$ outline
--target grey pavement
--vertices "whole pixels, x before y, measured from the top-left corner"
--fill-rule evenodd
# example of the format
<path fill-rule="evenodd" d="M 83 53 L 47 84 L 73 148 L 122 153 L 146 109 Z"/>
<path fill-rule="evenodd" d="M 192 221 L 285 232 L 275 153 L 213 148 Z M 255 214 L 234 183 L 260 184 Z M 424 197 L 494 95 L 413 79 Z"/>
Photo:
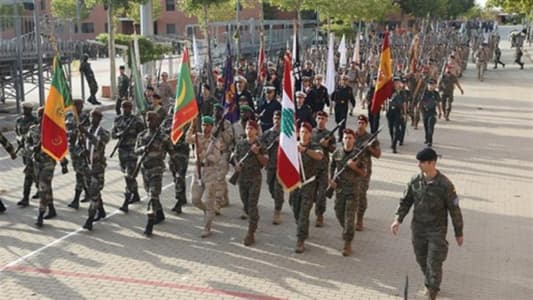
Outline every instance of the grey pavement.
<path fill-rule="evenodd" d="M 115 212 L 121 203 L 124 182 L 116 158 L 109 159 L 103 201 L 110 216 L 97 224 L 92 232 L 81 231 L 80 227 L 87 216 L 87 207 L 84 203 L 78 212 L 67 208 L 74 191 L 74 174 L 60 175 L 59 168 L 54 179 L 54 197 L 60 217 L 50 221 L 40 230 L 33 226 L 38 202 L 32 201 L 31 207 L 23 209 L 15 207 L 22 190 L 22 166 L 20 159 L 13 161 L 0 149 L 0 186 L 8 211 L 0 216 L 0 299 L 145 299 L 157 297 L 164 299 L 402 299 L 405 277 L 409 276 L 409 299 L 422 299 L 423 278 L 416 264 L 410 241 L 409 216 L 402 226 L 399 237 L 393 237 L 388 230 L 398 201 L 409 178 L 418 172 L 414 155 L 423 145 L 423 131 L 409 128 L 405 144 L 397 155 L 390 152 L 388 134 L 380 134 L 383 156 L 374 162 L 365 231 L 356 233 L 354 241 L 354 256 L 346 258 L 341 255 L 341 229 L 334 216 L 332 200 L 328 201 L 325 228 L 311 228 L 306 253 L 294 254 L 296 228 L 288 203 L 283 207 L 283 225 L 272 226 L 273 201 L 263 183 L 260 202 L 260 221 L 255 247 L 245 247 L 241 244 L 248 224 L 239 218 L 242 207 L 236 187 L 230 186 L 230 205 L 215 219 L 213 235 L 206 239 L 200 238 L 203 213 L 188 204 L 180 216 L 172 215 L 169 209 L 174 203 L 174 193 L 169 174 L 165 174 L 162 200 L 168 219 L 154 228 L 155 236 L 147 239 L 142 234 L 146 219 L 144 212 L 146 201 L 134 206 L 128 215 Z M 533 118 L 532 67 L 527 61 L 525 71 L 511 64 L 513 52 L 504 40 L 502 50 L 506 69 L 488 70 L 484 83 L 476 80 L 472 64 L 461 80 L 466 95 L 456 95 L 450 122 L 438 120 L 434 146 L 442 156 L 437 166 L 455 183 L 465 221 L 465 245 L 457 247 L 450 227 L 449 234 L 450 249 L 444 270 L 441 299 L 530 299 L 533 292 L 533 259 L 530 254 L 533 247 L 533 157 Z M 105 126 L 109 127 L 114 113 L 105 112 Z M 355 127 L 355 118 L 349 118 L 348 127 Z M 112 151 L 114 141 L 107 148 L 108 153 Z M 189 176 L 195 170 L 191 161 Z M 13 142 L 14 134 L 8 131 L 8 136 Z"/>

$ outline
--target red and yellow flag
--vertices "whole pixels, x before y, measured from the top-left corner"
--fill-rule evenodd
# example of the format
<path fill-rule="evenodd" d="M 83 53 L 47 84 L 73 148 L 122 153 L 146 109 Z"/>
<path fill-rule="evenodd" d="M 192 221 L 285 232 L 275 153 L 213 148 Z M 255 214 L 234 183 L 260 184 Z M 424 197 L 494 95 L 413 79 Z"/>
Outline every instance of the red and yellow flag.
<path fill-rule="evenodd" d="M 187 48 L 185 48 L 182 58 L 179 75 L 177 82 L 176 95 L 172 125 L 171 136 L 171 140 L 175 145 L 183 134 L 183 128 L 195 118 L 196 118 L 199 112 L 196 99 L 189 68 L 189 54 Z"/>
<path fill-rule="evenodd" d="M 392 64 L 391 51 L 389 45 L 389 33 L 385 31 L 384 39 L 380 56 L 380 62 L 378 72 L 378 76 L 374 94 L 373 96 L 371 110 L 372 113 L 378 113 L 385 100 L 391 96 L 393 91 L 393 79 Z"/>
<path fill-rule="evenodd" d="M 65 112 L 73 103 L 69 90 L 61 65 L 60 58 L 56 54 L 53 64 L 53 75 L 50 90 L 46 100 L 41 126 L 41 150 L 57 161 L 62 160 L 66 155 L 68 150 L 67 133 L 65 123 Z"/>

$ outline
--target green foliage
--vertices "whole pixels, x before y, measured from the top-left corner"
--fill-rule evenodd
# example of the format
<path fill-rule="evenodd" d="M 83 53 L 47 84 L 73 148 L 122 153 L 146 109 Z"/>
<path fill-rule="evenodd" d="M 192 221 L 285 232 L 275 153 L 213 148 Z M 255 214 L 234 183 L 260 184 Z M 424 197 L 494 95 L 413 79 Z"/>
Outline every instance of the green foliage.
<path fill-rule="evenodd" d="M 515 13 L 528 16 L 533 17 L 533 0 L 487 0 L 487 7 L 501 7 L 505 12 L 510 13 Z"/>
<path fill-rule="evenodd" d="M 474 0 L 433 0 L 429 1 L 425 0 L 406 0 L 397 2 L 403 11 L 417 17 L 425 17 L 428 15 L 434 18 L 439 18 L 443 19 L 450 18 L 454 18 L 465 13 L 474 6 Z"/>
<path fill-rule="evenodd" d="M 466 12 L 461 15 L 466 19 L 470 20 L 479 19 L 487 20 L 488 19 L 492 19 L 494 16 L 489 8 L 483 8 L 478 5 L 475 5 Z"/>
<path fill-rule="evenodd" d="M 77 0 L 51 0 L 51 8 L 53 16 L 62 19 L 76 19 L 77 14 L 76 13 L 77 4 Z M 90 9 L 86 7 L 82 0 L 82 4 L 80 8 L 80 20 L 84 20 L 88 17 L 90 13 Z"/>
<path fill-rule="evenodd" d="M 151 61 L 156 60 L 161 58 L 164 54 L 173 52 L 174 48 L 169 45 L 159 44 L 155 44 L 144 36 L 137 36 L 139 41 L 140 56 L 141 64 Z M 134 46 L 133 45 L 133 35 L 115 34 L 115 43 L 118 45 L 122 45 L 130 47 Z M 102 33 L 97 36 L 96 39 L 98 41 L 107 44 L 108 34 Z"/>
<path fill-rule="evenodd" d="M 184 12 L 189 16 L 193 16 L 197 18 L 200 24 L 205 24 L 204 6 L 206 6 L 208 11 L 208 21 L 226 21 L 236 19 L 236 14 L 237 0 L 177 0 L 180 8 Z M 257 2 L 253 0 L 240 0 L 238 5 L 242 8 L 246 8 L 253 7 Z"/>
<path fill-rule="evenodd" d="M 140 24 L 140 10 L 141 2 L 131 2 L 127 7 L 123 7 L 115 10 L 115 16 L 127 17 L 133 20 L 135 24 Z M 153 20 L 155 21 L 158 20 L 162 12 L 161 1 L 157 0 L 153 0 L 152 3 Z"/>

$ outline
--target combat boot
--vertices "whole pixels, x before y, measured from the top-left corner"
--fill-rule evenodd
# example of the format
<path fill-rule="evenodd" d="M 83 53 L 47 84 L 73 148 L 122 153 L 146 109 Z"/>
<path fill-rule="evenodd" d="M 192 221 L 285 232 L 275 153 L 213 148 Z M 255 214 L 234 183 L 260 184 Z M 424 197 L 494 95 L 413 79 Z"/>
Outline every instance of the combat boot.
<path fill-rule="evenodd" d="M 31 185 L 29 186 L 24 186 L 23 197 L 18 203 L 17 201 L 17 205 L 21 207 L 25 207 L 29 206 L 29 197 L 30 193 Z"/>
<path fill-rule="evenodd" d="M 39 191 L 36 191 L 34 195 L 30 198 L 35 199 L 41 198 L 40 197 Z"/>
<path fill-rule="evenodd" d="M 182 212 L 182 206 L 180 202 L 179 200 L 171 210 L 172 211 L 176 213 L 177 214 L 181 214 Z"/>
<path fill-rule="evenodd" d="M 52 202 L 48 206 L 48 213 L 45 217 L 44 215 L 44 219 L 52 219 L 56 217 L 57 215 L 55 208 Z"/>
<path fill-rule="evenodd" d="M 37 220 L 35 224 L 37 227 L 41 228 L 43 225 L 43 220 L 45 212 L 46 211 L 42 210 L 39 209 Z"/>
<path fill-rule="evenodd" d="M 249 226 L 247 234 L 244 239 L 243 244 L 246 246 L 250 246 L 254 244 L 255 242 L 255 232 L 256 226 L 250 225 Z"/>
<path fill-rule="evenodd" d="M 295 250 L 295 253 L 299 253 L 299 254 L 304 252 L 305 251 L 304 240 L 298 239 L 294 252 Z"/>
<path fill-rule="evenodd" d="M 68 207 L 75 209 L 79 209 L 79 205 L 81 193 L 81 190 L 75 190 L 75 195 L 73 199 L 69 205 L 68 203 Z"/>
<path fill-rule="evenodd" d="M 323 227 L 324 225 L 324 219 L 323 215 L 317 215 L 316 224 L 315 222 L 315 227 Z"/>
<path fill-rule="evenodd" d="M 6 208 L 0 198 L 0 213 L 2 213 L 6 211 Z"/>
<path fill-rule="evenodd" d="M 281 224 L 281 217 L 280 212 L 279 210 L 275 210 L 273 217 L 272 224 L 277 225 Z"/>
<path fill-rule="evenodd" d="M 204 227 L 203 231 L 202 229 L 201 237 L 204 238 L 209 237 L 211 234 L 211 222 L 208 222 Z"/>
<path fill-rule="evenodd" d="M 130 199 L 129 204 L 134 204 L 132 203 L 140 202 L 140 197 L 138 191 L 132 193 L 133 195 Z"/>
<path fill-rule="evenodd" d="M 363 222 L 363 214 L 357 214 L 357 219 L 355 229 L 357 231 L 363 231 L 364 227 Z"/>
<path fill-rule="evenodd" d="M 153 219 L 149 217 L 148 220 L 147 224 L 145 228 L 144 235 L 148 236 L 148 237 L 152 236 L 153 232 L 154 221 Z"/>
<path fill-rule="evenodd" d="M 154 225 L 156 225 L 160 223 L 165 220 L 165 216 L 162 208 L 158 210 L 157 210 L 154 222 Z"/>
<path fill-rule="evenodd" d="M 352 252 L 351 242 L 345 241 L 344 247 L 342 251 L 342 255 L 346 257 L 347 256 L 351 256 Z"/>
<path fill-rule="evenodd" d="M 103 204 L 102 203 L 99 207 L 98 205 L 98 209 L 96 218 L 94 218 L 94 221 L 98 221 L 102 219 L 106 218 L 106 212 L 103 206 Z"/>
<path fill-rule="evenodd" d="M 429 289 L 428 298 L 428 300 L 435 300 L 437 299 L 438 291 Z"/>
<path fill-rule="evenodd" d="M 89 202 L 90 200 L 88 191 L 85 188 L 84 191 L 84 198 L 83 198 L 79 201 L 82 203 Z"/>
<path fill-rule="evenodd" d="M 128 205 L 132 194 L 130 193 L 125 193 L 125 197 L 123 203 L 121 207 L 119 207 L 119 210 L 124 211 L 122 212 L 128 213 Z"/>
<path fill-rule="evenodd" d="M 94 217 L 93 215 L 89 215 L 89 217 L 88 218 L 83 226 L 83 228 L 88 230 L 91 231 L 92 231 L 93 227 Z"/>

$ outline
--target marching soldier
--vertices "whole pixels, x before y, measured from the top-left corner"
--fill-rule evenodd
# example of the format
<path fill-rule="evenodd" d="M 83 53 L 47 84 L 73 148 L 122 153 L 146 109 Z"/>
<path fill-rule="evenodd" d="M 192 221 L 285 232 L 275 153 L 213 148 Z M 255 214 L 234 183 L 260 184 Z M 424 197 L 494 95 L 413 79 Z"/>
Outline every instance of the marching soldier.
<path fill-rule="evenodd" d="M 326 210 L 326 191 L 328 184 L 328 168 L 330 160 L 330 154 L 334 152 L 336 147 L 336 143 L 335 138 L 331 132 L 326 127 L 328 119 L 328 113 L 321 111 L 317 113 L 316 121 L 317 119 L 317 127 L 312 129 L 312 135 L 311 139 L 313 143 L 320 145 L 324 155 L 323 159 L 318 162 L 317 181 L 317 189 L 315 203 L 315 213 L 317 218 L 315 225 L 317 227 L 323 227 L 324 223 L 324 218 L 323 216 Z"/>
<path fill-rule="evenodd" d="M 381 153 L 380 142 L 376 139 L 373 143 L 362 155 L 363 155 L 362 159 L 366 166 L 366 174 L 363 181 L 361 194 L 358 202 L 356 226 L 355 231 L 361 231 L 364 229 L 364 224 L 363 220 L 368 204 L 367 197 L 367 193 L 372 172 L 372 157 L 380 159 Z M 367 117 L 363 115 L 359 115 L 357 118 L 357 129 L 355 133 L 355 142 L 357 148 L 363 148 L 372 135 L 367 131 L 368 121 Z"/>
<path fill-rule="evenodd" d="M 360 157 L 354 161 L 353 157 L 358 150 L 355 144 L 356 139 L 356 135 L 354 131 L 346 128 L 343 137 L 343 148 L 335 151 L 332 156 L 330 167 L 330 172 L 331 176 L 346 166 L 345 171 L 340 174 L 336 181 L 329 179 L 330 186 L 335 189 L 336 194 L 335 199 L 335 210 L 336 216 L 343 230 L 344 247 L 342 251 L 342 256 L 349 256 L 353 253 L 351 245 L 355 232 L 354 223 L 358 204 L 364 192 L 364 184 L 368 166 L 364 163 L 365 159 Z"/>
<path fill-rule="evenodd" d="M 442 117 L 442 105 L 441 101 L 440 96 L 436 90 L 436 80 L 431 79 L 428 84 L 428 88 L 423 95 L 421 100 L 419 104 L 419 108 L 423 113 L 423 117 L 425 136 L 425 142 L 423 142 L 429 146 L 427 147 L 432 147 L 434 130 L 436 122 L 437 110 L 439 119 Z"/>
<path fill-rule="evenodd" d="M 37 124 L 31 126 L 27 134 L 25 141 L 25 145 L 28 151 L 32 153 L 33 159 L 34 177 L 38 182 L 40 201 L 37 220 L 35 224 L 39 228 L 43 226 L 44 222 L 43 219 L 51 219 L 57 216 L 53 203 L 52 186 L 52 181 L 56 164 L 56 160 L 51 157 L 41 149 L 41 122 L 44 111 L 44 107 L 40 107 L 37 112 L 38 120 Z M 66 159 L 61 162 L 63 175 L 68 171 L 66 167 L 67 161 Z M 48 215 L 44 215 L 48 208 Z"/>
<path fill-rule="evenodd" d="M 252 96 L 251 92 L 247 89 L 246 85 L 246 81 L 247 82 L 245 77 L 241 75 L 237 75 L 239 76 L 235 76 L 236 95 L 236 99 L 239 99 L 239 102 L 241 98 L 246 99 L 247 103 L 248 106 L 252 108 L 252 111 L 254 111 L 254 105 Z"/>
<path fill-rule="evenodd" d="M 105 154 L 105 148 L 110 139 L 110 133 L 100 125 L 102 118 L 102 114 L 99 110 L 93 109 L 90 114 L 90 127 L 86 128 L 82 126 L 80 128 L 81 133 L 85 136 L 87 153 L 89 160 L 89 197 L 91 201 L 88 212 L 88 218 L 83 227 L 88 230 L 92 230 L 92 223 L 106 217 L 106 213 L 103 204 L 101 192 L 104 186 L 105 177 L 105 169 L 107 165 Z"/>
<path fill-rule="evenodd" d="M 369 90 L 367 91 L 366 100 L 368 112 L 368 119 L 370 123 L 371 131 L 373 133 L 378 130 L 380 122 L 380 112 L 374 113 L 373 114 L 371 110 L 373 98 L 375 91 L 377 77 L 375 76 L 374 75 L 372 83 L 370 86 Z"/>
<path fill-rule="evenodd" d="M 398 206 L 395 219 L 391 226 L 392 234 L 397 235 L 400 226 L 412 205 L 414 209 L 411 227 L 412 235 L 412 242 L 417 262 L 425 278 L 425 286 L 428 293 L 429 299 L 433 300 L 437 297 L 442 279 L 442 266 L 448 252 L 448 242 L 446 241 L 448 218 L 449 212 L 453 224 L 457 245 L 462 246 L 464 240 L 463 233 L 463 220 L 455 188 L 452 182 L 436 168 L 437 154 L 433 149 L 427 148 L 417 153 L 416 157 L 421 172 L 411 179 Z"/>
<path fill-rule="evenodd" d="M 388 108 L 386 116 L 388 121 L 389 131 L 391 138 L 391 146 L 393 153 L 397 153 L 397 143 L 401 141 L 402 137 L 402 119 L 405 114 L 407 110 L 407 102 L 402 91 L 402 83 L 399 77 L 394 77 L 394 87 L 395 89 L 389 101 Z"/>
<path fill-rule="evenodd" d="M 21 150 L 21 155 L 24 166 L 24 174 L 23 197 L 17 204 L 18 206 L 23 207 L 27 207 L 29 204 L 29 198 L 31 191 L 31 187 L 34 182 L 38 184 L 33 176 L 33 170 L 32 153 L 27 151 L 24 147 L 26 134 L 27 134 L 31 126 L 37 124 L 38 120 L 32 113 L 33 108 L 33 104 L 25 102 L 23 105 L 23 114 L 16 119 L 15 131 L 17 136 L 17 140 L 18 146 L 17 150 Z"/>
<path fill-rule="evenodd" d="M 449 121 L 449 117 L 452 107 L 452 103 L 454 99 L 454 90 L 456 85 L 461 92 L 463 96 L 464 92 L 456 76 L 451 73 L 448 68 L 446 72 L 439 83 L 439 89 L 442 93 L 441 97 L 442 103 L 442 107 L 444 111 L 444 116 L 446 121 Z"/>
<path fill-rule="evenodd" d="M 222 104 L 216 103 L 214 106 L 215 131 L 219 131 L 218 138 L 220 141 L 220 145 L 221 159 L 217 161 L 217 167 L 216 169 L 217 173 L 216 192 L 215 213 L 220 213 L 220 208 L 225 207 L 229 205 L 228 189 L 226 180 L 226 176 L 229 170 L 229 160 L 234 144 L 234 134 L 232 125 L 230 121 L 224 118 L 224 108 Z M 223 126 L 219 129 L 217 128 Z"/>
<path fill-rule="evenodd" d="M 264 132 L 273 126 L 273 115 L 275 111 L 280 111 L 282 107 L 278 100 L 276 98 L 275 87 L 270 85 L 264 86 L 265 93 L 264 97 L 259 101 L 258 108 L 256 112 L 260 115 L 259 119 L 262 131 Z"/>
<path fill-rule="evenodd" d="M 129 77 L 125 74 L 125 66 L 121 65 L 119 68 L 118 87 L 118 97 L 116 101 L 115 109 L 117 115 L 120 115 L 121 113 L 122 102 L 128 100 L 128 95 L 129 91 L 130 83 Z"/>
<path fill-rule="evenodd" d="M 291 192 L 289 198 L 289 202 L 292 208 L 297 225 L 297 243 L 294 251 L 297 253 L 303 253 L 305 250 L 305 241 L 309 234 L 309 217 L 311 209 L 315 200 L 318 183 L 316 179 L 318 171 L 317 163 L 323 159 L 324 155 L 319 144 L 313 143 L 311 139 L 312 127 L 309 123 L 301 123 L 299 133 L 298 153 L 300 161 L 300 173 L 302 182 L 299 188 Z"/>
<path fill-rule="evenodd" d="M 400 91 L 406 104 L 404 114 L 401 119 L 401 125 L 399 145 L 401 146 L 404 144 L 405 134 L 406 136 L 408 117 L 410 113 L 410 108 L 412 100 L 412 95 L 410 90 L 408 86 L 408 79 L 404 77 L 401 81 L 402 83 L 402 87 L 401 91 Z"/>
<path fill-rule="evenodd" d="M 211 233 L 211 227 L 213 219 L 215 215 L 215 205 L 217 174 L 217 163 L 221 158 L 221 151 L 220 153 L 221 143 L 212 134 L 214 119 L 210 116 L 202 116 L 202 132 L 196 132 L 196 130 L 189 130 L 187 133 L 186 142 L 193 145 L 197 139 L 196 149 L 201 166 L 200 174 L 195 172 L 192 180 L 191 195 L 192 203 L 204 213 L 204 228 L 201 234 L 202 238 L 208 237 Z"/>
<path fill-rule="evenodd" d="M 151 110 L 157 113 L 160 121 L 165 119 L 167 115 L 167 111 L 165 109 L 162 105 L 162 101 L 161 96 L 157 94 L 152 94 Z"/>
<path fill-rule="evenodd" d="M 314 116 L 316 116 L 316 113 L 324 109 L 325 105 L 330 106 L 330 103 L 328 91 L 326 87 L 322 85 L 323 75 L 318 73 L 315 77 L 314 85 L 312 87 L 307 97 L 307 104 L 310 106 Z"/>
<path fill-rule="evenodd" d="M 140 155 L 147 153 L 144 160 L 140 162 L 144 185 L 146 191 L 150 200 L 147 209 L 147 224 L 144 233 L 147 236 L 151 236 L 153 232 L 153 226 L 159 223 L 165 219 L 164 213 L 160 201 L 160 196 L 162 188 L 162 177 L 165 167 L 164 159 L 167 153 L 172 156 L 174 152 L 169 136 L 162 133 L 160 126 L 160 120 L 157 113 L 150 111 L 146 115 L 148 124 L 148 128 L 138 135 L 135 147 L 135 154 Z"/>
<path fill-rule="evenodd" d="M 118 116 L 115 118 L 111 133 L 111 137 L 114 139 L 118 139 L 116 147 L 118 148 L 119 161 L 120 167 L 125 179 L 125 189 L 124 200 L 120 210 L 128 213 L 128 204 L 140 201 L 140 197 L 138 191 L 137 179 L 130 177 L 136 166 L 137 162 L 137 156 L 134 152 L 135 144 L 138 134 L 144 130 L 144 124 L 140 118 L 132 114 L 132 102 L 127 100 L 122 103 L 123 115 Z"/>
<path fill-rule="evenodd" d="M 520 69 L 524 69 L 524 64 L 521 60 L 522 56 L 523 56 L 523 52 L 522 51 L 521 46 L 516 46 L 515 57 L 515 61 L 513 61 L 519 65 L 520 65 Z"/>
<path fill-rule="evenodd" d="M 314 79 L 315 75 L 315 73 L 313 69 L 313 65 L 311 61 L 307 60 L 304 64 L 304 67 L 301 72 L 302 74 L 302 76 L 309 77 L 311 80 Z"/>
<path fill-rule="evenodd" d="M 420 108 L 419 104 L 424 94 L 425 94 L 426 88 L 430 80 L 428 73 L 426 73 L 424 68 L 424 72 L 418 74 L 418 79 L 415 88 L 413 92 L 412 111 L 413 116 L 412 120 L 412 124 L 415 130 L 419 129 L 418 128 L 418 123 L 420 119 Z"/>
<path fill-rule="evenodd" d="M 496 47 L 494 51 L 494 65 L 493 69 L 497 69 L 499 63 L 500 64 L 501 64 L 504 69 L 506 64 L 501 61 L 501 54 L 502 56 L 501 50 L 497 44 Z"/>
<path fill-rule="evenodd" d="M 85 199 L 80 202 L 85 202 L 89 201 L 89 177 L 89 169 L 86 150 L 86 142 L 80 131 L 80 127 L 88 126 L 89 122 L 89 117 L 88 113 L 83 111 L 83 101 L 78 99 L 74 101 L 74 111 L 67 112 L 65 125 L 66 125 L 69 149 L 71 159 L 76 178 L 75 191 L 74 198 L 68 206 L 75 209 L 79 208 L 80 197 L 83 190 L 85 193 Z"/>
<path fill-rule="evenodd" d="M 13 160 L 17 158 L 15 150 L 12 145 L 2 133 L 0 131 L 0 143 L 4 148 L 10 155 Z M 6 209 L 3 203 L 1 197 L 0 200 L 0 213 L 2 213 L 6 211 Z"/>
<path fill-rule="evenodd" d="M 342 75 L 341 78 L 342 79 L 341 83 L 333 93 L 331 98 L 334 103 L 335 116 L 335 120 L 338 125 L 342 120 L 347 119 L 349 108 L 349 103 L 351 103 L 354 108 L 356 104 L 352 89 L 348 84 L 349 79 L 347 75 Z M 342 140 L 342 137 L 346 122 L 345 121 L 339 129 L 339 140 Z"/>
<path fill-rule="evenodd" d="M 167 80 L 168 80 L 168 73 L 166 72 L 162 72 L 161 75 L 162 80 L 158 85 L 157 89 L 157 93 L 161 96 L 162 101 L 162 105 L 165 110 L 168 110 L 171 105 L 172 107 L 174 102 L 172 100 L 174 97 L 174 95 L 170 86 L 170 85 Z"/>
<path fill-rule="evenodd" d="M 314 121 L 312 110 L 310 106 L 304 103 L 307 95 L 303 92 L 301 91 L 297 91 L 296 94 L 296 100 L 295 115 L 297 122 L 306 122 L 310 124 L 314 127 L 316 126 L 315 119 Z"/>
<path fill-rule="evenodd" d="M 478 79 L 481 81 L 485 80 L 484 79 L 484 74 L 486 70 L 490 55 L 490 51 L 487 46 L 489 45 L 485 42 L 482 43 L 482 44 L 475 55 L 477 71 L 478 73 Z"/>
<path fill-rule="evenodd" d="M 266 172 L 267 176 L 266 180 L 270 194 L 274 202 L 275 209 L 272 221 L 272 224 L 277 225 L 281 224 L 281 212 L 284 201 L 284 196 L 283 189 L 277 178 L 276 172 L 277 164 L 277 154 L 279 143 L 281 112 L 279 111 L 274 112 L 273 121 L 274 123 L 272 127 L 266 131 L 264 133 L 261 137 L 261 143 L 267 146 L 267 154 L 269 158 L 266 168 Z"/>
<path fill-rule="evenodd" d="M 205 116 L 212 116 L 213 114 L 214 108 L 214 104 L 218 102 L 211 94 L 211 89 L 209 85 L 205 83 L 204 82 L 201 86 L 201 94 L 199 98 L 198 97 L 199 103 L 199 111 L 200 115 Z"/>
<path fill-rule="evenodd" d="M 265 147 L 259 143 L 258 136 L 258 125 L 254 120 L 249 120 L 246 124 L 246 138 L 237 143 L 233 155 L 236 162 L 235 171 L 240 173 L 238 180 L 239 192 L 243 207 L 244 213 L 240 219 L 249 219 L 248 230 L 243 242 L 245 246 L 250 246 L 255 243 L 255 233 L 259 220 L 258 203 L 261 187 L 262 178 L 261 169 L 268 163 L 268 158 L 265 154 Z"/>
<path fill-rule="evenodd" d="M 254 120 L 254 112 L 252 108 L 248 105 L 244 104 L 239 106 L 240 112 L 240 117 L 239 121 L 233 124 L 233 125 L 235 144 L 239 143 L 241 141 L 246 138 L 246 134 L 245 130 L 247 122 L 250 120 Z M 259 136 L 262 133 L 258 133 Z"/>

